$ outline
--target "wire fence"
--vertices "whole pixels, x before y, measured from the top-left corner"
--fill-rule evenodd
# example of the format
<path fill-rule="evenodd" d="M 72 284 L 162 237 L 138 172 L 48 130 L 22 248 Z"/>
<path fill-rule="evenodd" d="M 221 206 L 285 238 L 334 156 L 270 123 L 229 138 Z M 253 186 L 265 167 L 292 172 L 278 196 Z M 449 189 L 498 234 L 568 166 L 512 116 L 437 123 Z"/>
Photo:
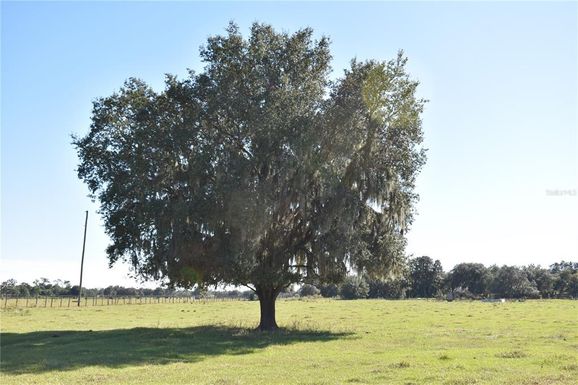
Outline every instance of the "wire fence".
<path fill-rule="evenodd" d="M 211 298 L 203 298 L 184 296 L 96 296 L 82 297 L 79 304 L 79 297 L 67 296 L 45 296 L 23 297 L 5 295 L 2 299 L 2 308 L 54 308 L 108 306 L 119 305 L 163 304 L 172 303 L 185 303 L 204 302 L 227 301 L 236 301 L 245 300 L 242 298 L 221 298 L 217 297 Z"/>

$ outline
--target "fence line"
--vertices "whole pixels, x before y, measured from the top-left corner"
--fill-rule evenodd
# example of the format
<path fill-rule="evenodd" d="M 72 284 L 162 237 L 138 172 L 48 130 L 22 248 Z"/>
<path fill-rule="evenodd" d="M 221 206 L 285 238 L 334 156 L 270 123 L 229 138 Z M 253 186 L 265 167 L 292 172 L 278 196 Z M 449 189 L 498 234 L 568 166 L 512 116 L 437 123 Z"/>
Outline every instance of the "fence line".
<path fill-rule="evenodd" d="M 91 296 L 82 298 L 80 305 L 82 307 L 110 306 L 119 305 L 165 304 L 168 303 L 196 303 L 246 300 L 243 298 L 206 298 L 175 296 Z M 2 308 L 65 308 L 78 307 L 78 297 L 68 296 L 34 296 L 22 297 L 5 295 L 2 299 Z"/>

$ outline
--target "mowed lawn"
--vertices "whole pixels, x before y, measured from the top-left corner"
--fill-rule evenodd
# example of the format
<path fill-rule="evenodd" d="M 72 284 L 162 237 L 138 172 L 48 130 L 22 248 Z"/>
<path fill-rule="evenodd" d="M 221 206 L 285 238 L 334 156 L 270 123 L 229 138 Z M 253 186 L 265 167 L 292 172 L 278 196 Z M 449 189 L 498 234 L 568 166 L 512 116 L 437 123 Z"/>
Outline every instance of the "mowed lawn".
<path fill-rule="evenodd" d="M 1 384 L 350 384 L 578 384 L 578 301 L 562 300 L 497 303 L 466 302 L 358 300 L 354 301 L 316 299 L 312 300 L 284 300 L 277 302 L 278 322 L 285 330 L 271 335 L 251 331 L 257 324 L 258 302 L 216 302 L 184 304 L 123 305 L 81 308 L 46 309 L 42 308 L 1 310 Z"/>

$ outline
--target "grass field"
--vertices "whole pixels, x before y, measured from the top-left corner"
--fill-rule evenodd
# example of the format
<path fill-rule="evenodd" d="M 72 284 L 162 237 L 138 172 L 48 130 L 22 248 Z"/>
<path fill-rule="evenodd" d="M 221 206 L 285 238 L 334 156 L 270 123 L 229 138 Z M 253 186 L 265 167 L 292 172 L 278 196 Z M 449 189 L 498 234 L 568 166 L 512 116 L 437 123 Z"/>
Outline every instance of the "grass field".
<path fill-rule="evenodd" d="M 258 320 L 258 302 L 221 302 L 182 304 L 163 304 L 51 309 L 8 309 L 1 312 L 1 384 L 368 384 L 578 384 L 578 301 L 551 300 L 504 303 L 363 300 L 347 301 L 314 299 L 278 301 L 278 322 L 285 330 L 269 335 L 252 331 Z"/>

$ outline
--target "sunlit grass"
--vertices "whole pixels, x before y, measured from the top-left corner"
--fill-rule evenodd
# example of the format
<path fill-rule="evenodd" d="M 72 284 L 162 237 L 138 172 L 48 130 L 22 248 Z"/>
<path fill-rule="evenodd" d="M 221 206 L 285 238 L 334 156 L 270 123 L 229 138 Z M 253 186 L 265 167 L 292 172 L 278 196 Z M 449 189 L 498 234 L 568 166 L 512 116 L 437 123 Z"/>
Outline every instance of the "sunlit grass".
<path fill-rule="evenodd" d="M 359 300 L 355 301 L 320 300 L 290 300 L 278 302 L 278 323 L 285 329 L 276 334 L 261 334 L 252 330 L 257 324 L 258 302 L 226 302 L 113 306 L 93 308 L 37 308 L 2 311 L 1 367 L 0 384 L 313 384 L 573 384 L 578 383 L 578 301 L 534 301 L 505 303 Z"/>

